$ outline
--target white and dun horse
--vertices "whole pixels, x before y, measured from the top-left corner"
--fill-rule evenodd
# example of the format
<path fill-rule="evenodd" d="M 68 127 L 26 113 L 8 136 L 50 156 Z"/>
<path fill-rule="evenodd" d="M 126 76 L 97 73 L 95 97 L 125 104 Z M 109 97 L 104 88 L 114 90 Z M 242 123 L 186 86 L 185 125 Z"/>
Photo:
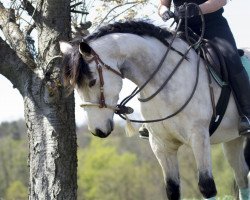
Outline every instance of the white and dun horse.
<path fill-rule="evenodd" d="M 168 31 L 143 22 L 125 22 L 107 26 L 101 29 L 96 33 L 89 36 L 83 40 L 75 40 L 70 43 L 60 42 L 61 51 L 64 55 L 64 75 L 65 83 L 69 85 L 71 89 L 75 87 L 83 100 L 87 114 L 89 130 L 97 137 L 106 137 L 113 131 L 113 118 L 119 95 L 122 88 L 122 76 L 129 79 L 139 87 L 143 85 L 158 65 L 167 49 L 166 41 L 171 41 L 172 34 Z M 249 170 L 243 155 L 243 138 L 239 136 L 237 128 L 238 122 L 238 112 L 233 98 L 231 95 L 227 110 L 221 124 L 210 138 L 208 128 L 213 111 L 210 98 L 208 76 L 202 60 L 199 69 L 199 80 L 194 96 L 184 110 L 170 119 L 154 123 L 147 123 L 146 126 L 150 133 L 149 137 L 150 145 L 162 168 L 166 187 L 167 197 L 171 200 L 180 199 L 180 182 L 178 166 L 177 153 L 180 146 L 185 144 L 191 147 L 196 161 L 198 172 L 198 185 L 201 193 L 205 199 L 215 199 L 216 193 L 216 187 L 213 179 L 210 150 L 210 144 L 223 143 L 225 155 L 234 172 L 236 182 L 240 190 L 240 198 L 245 200 L 250 198 L 247 177 Z M 198 57 L 195 51 L 191 50 L 169 82 L 156 96 L 149 101 L 141 104 L 141 112 L 145 120 L 163 118 L 179 109 L 190 95 L 195 83 Z M 140 98 L 146 98 L 152 95 L 164 82 L 182 57 L 179 52 L 184 53 L 188 48 L 188 44 L 177 37 L 171 46 L 178 51 L 171 49 L 161 68 L 143 89 L 140 93 Z M 213 82 L 215 98 L 217 101 L 221 89 L 217 84 Z"/>

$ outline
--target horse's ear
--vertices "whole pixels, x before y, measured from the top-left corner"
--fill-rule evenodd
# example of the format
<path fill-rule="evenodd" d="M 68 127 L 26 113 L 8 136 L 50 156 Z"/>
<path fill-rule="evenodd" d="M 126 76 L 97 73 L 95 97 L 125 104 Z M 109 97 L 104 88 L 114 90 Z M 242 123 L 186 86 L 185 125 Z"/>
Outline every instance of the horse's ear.
<path fill-rule="evenodd" d="M 87 42 L 83 41 L 79 44 L 79 52 L 84 56 L 88 56 L 86 57 L 91 56 L 91 53 L 92 49 Z"/>
<path fill-rule="evenodd" d="M 67 42 L 63 41 L 60 41 L 59 43 L 60 47 L 60 51 L 65 55 L 67 55 L 71 53 L 73 48 L 71 44 Z"/>

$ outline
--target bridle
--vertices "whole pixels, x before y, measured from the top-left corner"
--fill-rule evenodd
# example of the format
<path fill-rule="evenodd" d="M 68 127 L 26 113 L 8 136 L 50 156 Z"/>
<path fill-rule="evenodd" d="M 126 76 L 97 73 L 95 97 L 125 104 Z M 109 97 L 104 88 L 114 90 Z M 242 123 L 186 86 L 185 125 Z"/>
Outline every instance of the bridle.
<path fill-rule="evenodd" d="M 128 119 L 127 114 L 133 113 L 133 109 L 129 107 L 125 106 L 125 104 L 138 94 L 149 82 L 160 69 L 169 52 L 174 41 L 177 35 L 178 30 L 180 26 L 182 19 L 181 19 L 178 24 L 172 40 L 169 45 L 158 66 L 148 79 L 140 88 L 136 87 L 134 91 L 119 104 L 115 106 L 110 106 L 105 103 L 104 90 L 103 85 L 104 87 L 104 81 L 102 72 L 103 68 L 109 70 L 122 78 L 124 78 L 122 74 L 118 71 L 105 64 L 100 58 L 96 52 L 92 48 L 91 50 L 92 58 L 87 60 L 87 63 L 95 62 L 98 72 L 100 80 L 100 99 L 99 104 L 95 104 L 90 102 L 86 102 L 80 105 L 82 107 L 93 106 L 97 106 L 100 108 L 107 108 L 111 109 L 123 119 L 131 122 L 142 123 L 149 123 L 162 121 L 170 118 L 176 115 L 184 109 L 188 104 L 192 98 L 194 94 L 197 87 L 199 76 L 200 52 L 198 52 L 198 57 L 195 83 L 190 95 L 183 105 L 179 109 L 173 113 L 163 118 L 158 119 L 146 120 L 142 120 Z M 203 38 L 204 32 L 204 27 L 202 29 L 202 34 L 199 39 L 199 40 L 194 43 L 188 40 L 188 43 L 190 43 L 189 47 L 183 55 L 182 59 L 176 65 L 173 71 L 163 84 L 154 94 L 147 98 L 143 99 L 139 98 L 139 102 L 146 102 L 150 100 L 158 94 L 168 82 L 186 57 L 189 51 L 193 48 L 198 49 Z M 187 32 L 187 18 L 185 18 L 185 28 L 186 38 L 188 38 Z M 204 26 L 204 17 L 202 14 L 201 17 Z M 84 55 L 80 50 L 80 52 L 84 57 Z M 187 16 L 187 10 L 186 13 Z M 201 14 L 201 9 L 200 12 Z"/>
<path fill-rule="evenodd" d="M 115 113 L 120 114 L 131 114 L 133 111 L 133 109 L 128 107 L 122 106 L 118 106 L 120 105 L 115 106 L 107 105 L 105 101 L 104 88 L 104 82 L 103 73 L 103 69 L 106 69 L 110 71 L 123 79 L 124 78 L 123 74 L 119 71 L 112 68 L 108 65 L 104 63 L 96 52 L 91 48 L 91 52 L 92 58 L 85 60 L 89 65 L 91 62 L 95 62 L 99 77 L 100 83 L 100 94 L 99 103 L 97 103 L 85 102 L 80 105 L 80 107 L 92 107 L 107 108 L 113 110 Z M 80 52 L 82 56 L 86 56 L 85 55 L 79 48 L 79 52 Z"/>

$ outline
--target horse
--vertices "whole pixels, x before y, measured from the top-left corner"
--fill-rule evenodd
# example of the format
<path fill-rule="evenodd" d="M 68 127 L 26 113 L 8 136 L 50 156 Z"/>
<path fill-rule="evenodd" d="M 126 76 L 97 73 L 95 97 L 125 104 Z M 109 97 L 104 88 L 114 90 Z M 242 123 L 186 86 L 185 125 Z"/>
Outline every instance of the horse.
<path fill-rule="evenodd" d="M 245 160 L 243 148 L 244 138 L 239 136 L 237 128 L 238 112 L 232 94 L 229 100 L 229 104 L 224 117 L 215 133 L 210 138 L 208 127 L 213 112 L 209 90 L 209 81 L 205 63 L 201 58 L 199 68 L 197 64 L 199 56 L 194 49 L 190 49 L 185 58 L 166 85 L 161 88 L 167 77 L 169 77 L 189 47 L 186 41 L 178 37 L 173 40 L 170 49 L 168 46 L 174 36 L 172 32 L 149 23 L 141 21 L 129 21 L 125 22 L 117 22 L 103 27 L 86 37 L 74 39 L 70 42 L 60 41 L 60 48 L 64 58 L 63 64 L 64 68 L 63 73 L 64 82 L 71 91 L 75 88 L 84 102 L 84 107 L 87 117 L 89 130 L 93 135 L 102 138 L 108 137 L 112 131 L 114 126 L 113 118 L 116 113 L 123 109 L 118 106 L 119 94 L 122 88 L 123 77 L 129 79 L 139 87 L 143 86 L 139 93 L 140 100 L 151 97 L 149 101 L 141 102 L 141 113 L 144 119 L 148 121 L 145 125 L 149 132 L 149 142 L 153 152 L 161 166 L 166 187 L 166 193 L 169 200 L 180 199 L 180 180 L 178 167 L 177 152 L 180 146 L 184 144 L 191 147 L 196 161 L 198 177 L 198 187 L 204 199 L 215 199 L 217 193 L 212 171 L 210 148 L 210 144 L 222 143 L 225 155 L 234 173 L 236 182 L 239 188 L 240 198 L 244 200 L 250 198 L 247 175 L 249 170 Z M 159 121 L 152 121 L 176 112 L 190 96 L 196 84 L 195 90 L 189 102 L 183 110 L 167 120 Z M 218 100 L 221 89 L 213 79 L 214 99 Z M 151 76 L 161 61 L 162 65 L 158 71 Z M 167 57 L 163 57 L 168 48 L 168 52 Z M 123 108 L 124 113 L 129 109 Z M 152 96 L 158 90 L 158 94 Z"/>

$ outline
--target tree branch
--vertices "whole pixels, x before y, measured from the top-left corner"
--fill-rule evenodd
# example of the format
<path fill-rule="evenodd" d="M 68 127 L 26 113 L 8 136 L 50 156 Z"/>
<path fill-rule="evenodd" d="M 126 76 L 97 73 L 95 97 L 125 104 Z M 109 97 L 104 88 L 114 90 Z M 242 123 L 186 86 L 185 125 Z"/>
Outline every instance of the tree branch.
<path fill-rule="evenodd" d="M 131 7 L 135 7 L 133 6 L 140 4 L 136 1 L 132 2 L 128 2 L 121 4 L 118 5 L 112 8 L 104 17 L 99 23 L 96 29 L 95 30 L 101 26 L 104 21 L 105 21 L 112 12 L 118 8 L 131 4 L 135 4 Z"/>
<path fill-rule="evenodd" d="M 76 10 L 72 9 L 71 12 L 76 13 L 87 15 L 89 14 L 89 12 L 81 11 Z"/>
<path fill-rule="evenodd" d="M 24 85 L 23 83 L 27 78 L 28 75 L 31 71 L 23 61 L 19 58 L 14 50 L 10 48 L 10 47 L 0 36 L 0 53 L 1 57 L 0 68 L 0 74 L 1 74 L 11 81 L 11 84 L 12 82 L 14 88 L 17 88 L 20 92 L 22 95 L 24 91 L 23 89 Z"/>
<path fill-rule="evenodd" d="M 39 14 L 38 10 L 34 7 L 33 6 L 30 1 L 26 0 L 22 0 L 24 1 L 21 1 L 24 11 L 25 9 L 31 17 L 32 17 L 35 22 L 37 22 Z"/>
<path fill-rule="evenodd" d="M 114 16 L 112 16 L 114 17 L 106 22 L 109 23 L 116 18 L 126 12 L 130 9 L 140 4 L 140 3 L 136 4 L 135 4 L 129 7 L 121 12 Z"/>
<path fill-rule="evenodd" d="M 16 51 L 18 56 L 29 68 L 34 69 L 36 66 L 31 54 L 28 50 L 28 48 L 25 37 L 17 24 L 16 25 L 14 13 L 12 9 L 6 9 L 0 1 L 0 26 L 3 32 L 11 47 Z"/>

